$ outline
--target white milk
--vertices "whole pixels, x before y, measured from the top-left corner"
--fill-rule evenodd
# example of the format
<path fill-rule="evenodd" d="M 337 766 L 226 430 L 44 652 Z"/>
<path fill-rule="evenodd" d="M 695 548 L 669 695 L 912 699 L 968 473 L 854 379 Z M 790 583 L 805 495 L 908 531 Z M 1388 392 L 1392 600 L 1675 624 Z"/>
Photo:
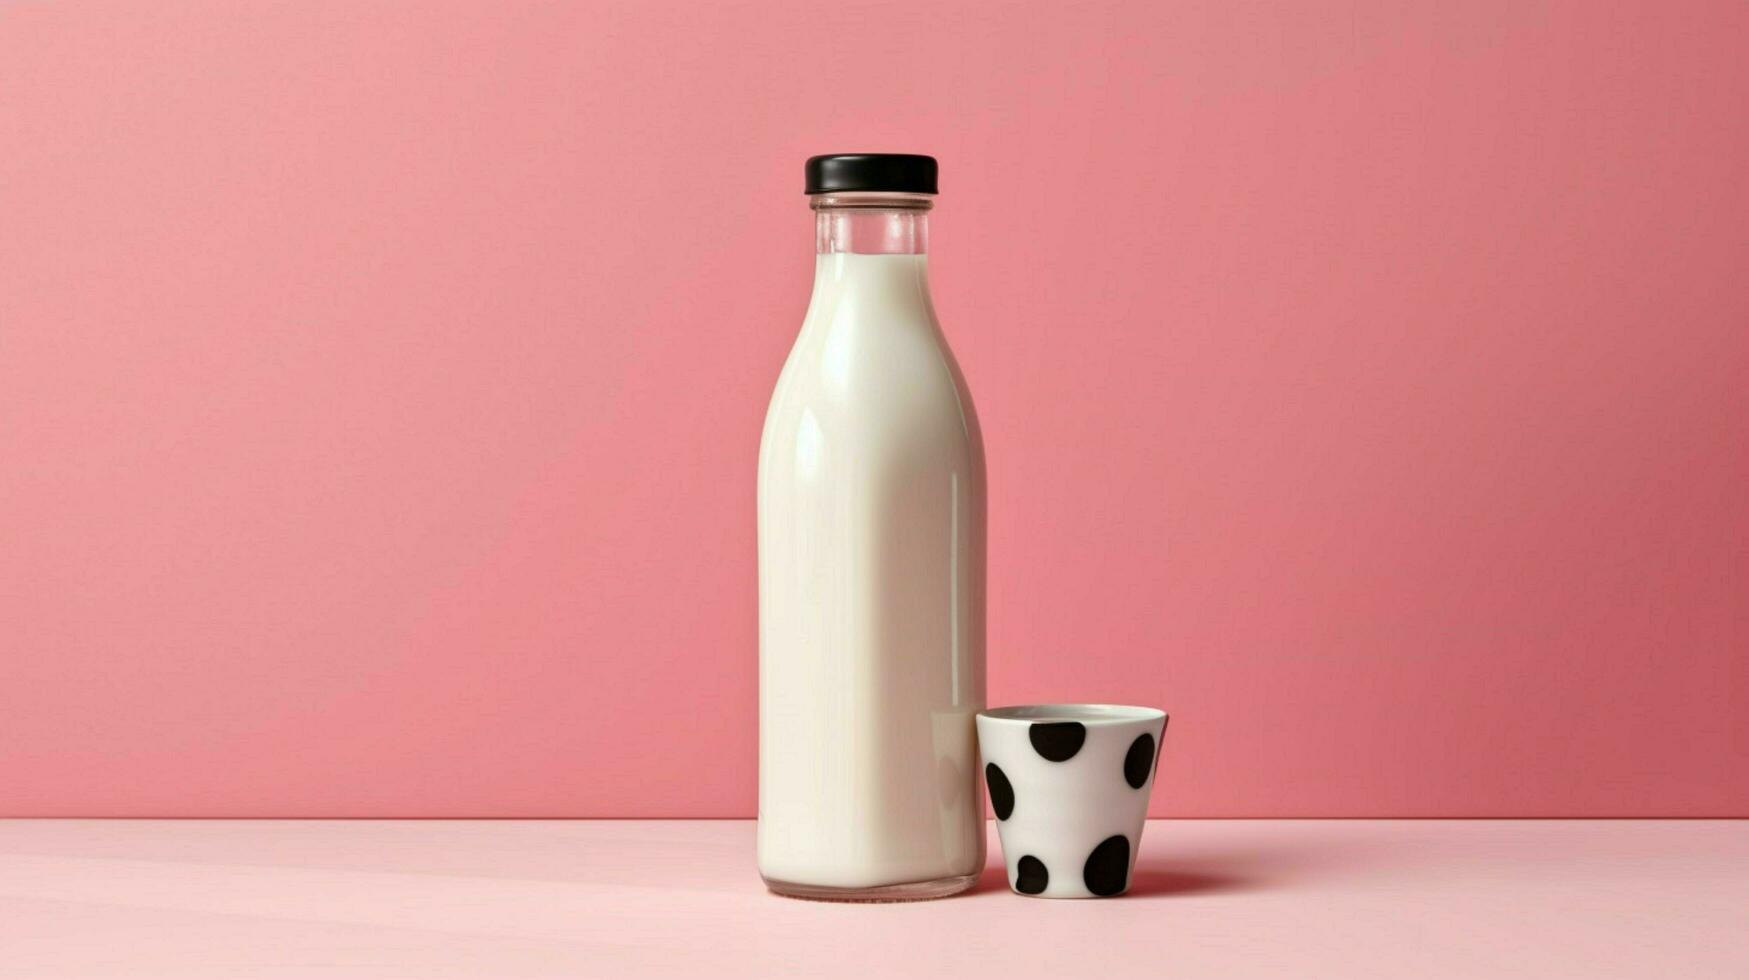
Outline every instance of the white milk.
<path fill-rule="evenodd" d="M 973 716 L 984 707 L 985 476 L 981 438 L 965 384 L 940 332 L 928 293 L 926 254 L 819 254 L 811 306 L 770 401 L 759 458 L 760 762 L 758 864 L 773 889 L 822 897 L 929 897 L 968 888 L 986 857 Z"/>

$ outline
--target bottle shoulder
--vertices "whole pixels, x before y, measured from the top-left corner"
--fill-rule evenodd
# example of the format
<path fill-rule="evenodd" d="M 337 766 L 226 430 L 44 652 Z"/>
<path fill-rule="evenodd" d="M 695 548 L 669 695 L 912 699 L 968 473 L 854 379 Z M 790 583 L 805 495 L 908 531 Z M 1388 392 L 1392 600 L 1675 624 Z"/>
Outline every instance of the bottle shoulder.
<path fill-rule="evenodd" d="M 973 417 L 970 392 L 957 362 L 932 320 L 902 330 L 862 331 L 826 331 L 811 337 L 806 327 L 780 370 L 768 409 L 767 420 L 805 410 L 853 419 L 904 420 L 920 415 L 930 419 L 945 413 Z"/>
<path fill-rule="evenodd" d="M 761 442 L 761 467 L 817 458 L 855 458 L 863 466 L 879 469 L 922 466 L 949 468 L 982 479 L 983 443 L 971 397 L 950 351 L 941 343 L 852 345 L 848 350 L 836 351 L 805 346 L 805 337 L 784 365 L 767 411 Z"/>

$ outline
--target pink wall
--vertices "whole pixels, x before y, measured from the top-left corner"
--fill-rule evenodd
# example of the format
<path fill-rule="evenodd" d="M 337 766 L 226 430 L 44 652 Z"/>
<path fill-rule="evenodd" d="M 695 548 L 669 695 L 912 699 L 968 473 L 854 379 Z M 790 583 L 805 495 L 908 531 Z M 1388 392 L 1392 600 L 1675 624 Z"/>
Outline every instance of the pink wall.
<path fill-rule="evenodd" d="M 1157 813 L 1208 815 L 1749 815 L 1749 125 L 1749 9 L 1737 2 L 1410 3 L 792 3 L 7 5 L 0 32 L 0 813 L 116 815 L 749 815 L 754 804 L 754 458 L 766 396 L 804 308 L 812 255 L 799 166 L 814 151 L 932 151 L 944 161 L 935 255 L 939 308 L 979 401 L 991 461 L 991 699 L 1118 699 L 1163 704 L 1176 714 Z"/>

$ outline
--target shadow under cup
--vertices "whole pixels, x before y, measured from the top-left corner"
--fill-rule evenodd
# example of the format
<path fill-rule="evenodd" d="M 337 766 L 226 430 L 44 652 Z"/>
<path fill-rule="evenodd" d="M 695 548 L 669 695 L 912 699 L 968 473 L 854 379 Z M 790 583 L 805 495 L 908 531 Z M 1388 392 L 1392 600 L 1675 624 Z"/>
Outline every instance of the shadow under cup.
<path fill-rule="evenodd" d="M 1022 895 L 1051 898 L 1111 897 L 1126 892 L 1138 850 L 1168 715 L 1155 708 L 1092 704 L 1049 704 L 993 708 L 976 717 L 980 752 L 1011 889 Z"/>

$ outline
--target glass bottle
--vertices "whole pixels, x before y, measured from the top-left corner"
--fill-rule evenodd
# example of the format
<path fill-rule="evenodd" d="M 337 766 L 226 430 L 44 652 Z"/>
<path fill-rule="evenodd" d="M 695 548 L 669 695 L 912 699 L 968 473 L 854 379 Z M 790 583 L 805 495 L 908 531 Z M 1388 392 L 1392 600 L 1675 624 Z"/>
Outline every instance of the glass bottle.
<path fill-rule="evenodd" d="M 772 891 L 805 897 L 856 900 L 942 897 L 969 888 L 983 867 L 986 850 L 973 716 L 984 707 L 985 472 L 981 437 L 966 385 L 937 322 L 928 286 L 929 217 L 936 188 L 935 160 L 908 155 L 838 155 L 808 161 L 808 189 L 816 222 L 816 275 L 808 313 L 774 390 L 762 436 L 758 477 L 760 697 L 759 869 Z"/>

